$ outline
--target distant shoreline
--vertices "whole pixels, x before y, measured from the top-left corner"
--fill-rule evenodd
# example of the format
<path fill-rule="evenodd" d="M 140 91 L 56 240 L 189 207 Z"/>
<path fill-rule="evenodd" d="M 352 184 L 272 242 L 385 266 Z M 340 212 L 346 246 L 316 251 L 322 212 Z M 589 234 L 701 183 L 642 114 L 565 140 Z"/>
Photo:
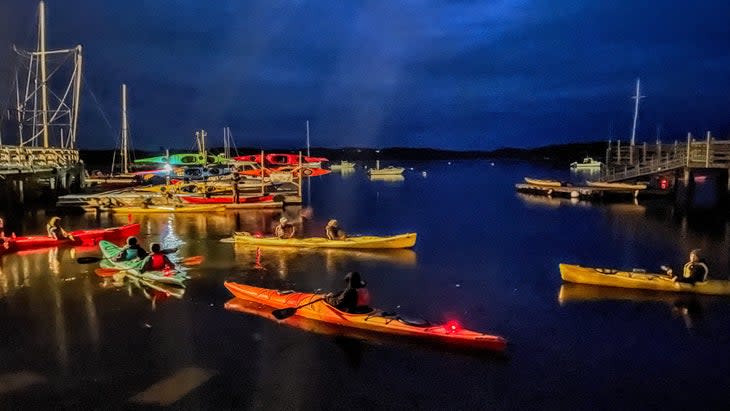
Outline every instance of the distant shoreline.
<path fill-rule="evenodd" d="M 602 159 L 605 155 L 607 147 L 607 142 L 590 142 L 553 145 L 527 149 L 519 148 L 502 148 L 490 151 L 463 151 L 422 148 L 392 147 L 379 149 L 350 147 L 344 148 L 330 148 L 314 147 L 310 148 L 311 156 L 326 157 L 332 162 L 337 162 L 342 160 L 355 161 L 374 161 L 378 159 L 392 161 L 464 160 L 473 159 L 516 159 L 555 164 L 567 165 L 574 161 L 578 161 L 587 156 Z M 81 157 L 89 168 L 109 168 L 115 150 L 106 150 L 80 150 Z M 140 158 L 163 155 L 158 151 L 149 151 L 135 150 L 131 158 Z M 306 149 L 266 149 L 267 153 L 296 153 L 300 151 L 305 155 Z M 241 155 L 261 152 L 259 148 L 241 148 L 237 150 Z M 214 153 L 222 153 L 223 149 L 219 147 L 213 147 L 209 150 Z M 189 150 L 178 150 L 171 149 L 170 153 L 192 152 Z M 116 161 L 120 161 L 120 156 L 117 152 Z"/>

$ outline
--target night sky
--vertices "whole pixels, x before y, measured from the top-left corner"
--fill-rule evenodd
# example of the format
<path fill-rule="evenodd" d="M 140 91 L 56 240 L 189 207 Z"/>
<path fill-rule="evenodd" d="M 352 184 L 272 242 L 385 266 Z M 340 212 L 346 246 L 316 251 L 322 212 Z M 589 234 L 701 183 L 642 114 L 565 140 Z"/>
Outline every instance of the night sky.
<path fill-rule="evenodd" d="M 302 147 L 305 143 L 305 121 L 309 119 L 312 145 L 331 147 L 381 147 L 402 146 L 489 150 L 505 146 L 530 147 L 559 143 L 627 139 L 631 128 L 635 80 L 641 78 L 643 96 L 637 141 L 655 141 L 658 128 L 664 141 L 683 140 L 688 132 L 702 134 L 708 129 L 727 139 L 730 121 L 730 1 L 681 2 L 634 0 L 457 1 L 453 0 L 395 1 L 303 1 L 287 0 L 146 1 L 48 0 L 49 48 L 84 45 L 85 79 L 78 143 L 83 148 L 114 147 L 119 129 L 120 84 L 125 81 L 129 88 L 129 117 L 134 148 L 192 147 L 194 130 L 205 128 L 212 144 L 220 144 L 223 126 L 230 126 L 239 147 Z M 30 0 L 0 0 L 0 103 L 8 103 L 14 61 L 10 49 L 13 43 L 33 48 L 37 2 Z M 99 110 L 104 112 L 113 128 L 107 126 Z"/>

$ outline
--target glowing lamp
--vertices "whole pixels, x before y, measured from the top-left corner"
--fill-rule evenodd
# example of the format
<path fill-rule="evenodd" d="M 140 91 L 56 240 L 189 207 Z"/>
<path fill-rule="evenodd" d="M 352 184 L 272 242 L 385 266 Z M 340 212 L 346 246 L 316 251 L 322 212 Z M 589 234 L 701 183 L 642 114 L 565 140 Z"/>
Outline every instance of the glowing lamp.
<path fill-rule="evenodd" d="M 664 190 L 668 189 L 668 180 L 665 178 L 663 178 L 659 180 L 659 185 L 660 189 Z"/>
<path fill-rule="evenodd" d="M 454 334 L 460 331 L 462 328 L 459 322 L 455 320 L 450 320 L 445 324 L 446 332 L 450 334 Z"/>

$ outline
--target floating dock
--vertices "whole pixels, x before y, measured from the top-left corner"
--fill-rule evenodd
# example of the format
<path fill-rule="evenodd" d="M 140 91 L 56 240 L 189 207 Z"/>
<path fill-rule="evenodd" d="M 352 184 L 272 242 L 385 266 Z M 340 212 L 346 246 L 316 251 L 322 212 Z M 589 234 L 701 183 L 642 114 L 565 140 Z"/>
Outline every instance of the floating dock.
<path fill-rule="evenodd" d="M 537 195 L 571 198 L 576 198 L 584 200 L 595 200 L 610 197 L 640 198 L 645 197 L 661 197 L 672 193 L 668 190 L 644 189 L 612 188 L 608 187 L 572 186 L 562 186 L 556 187 L 523 183 L 514 184 L 518 192 Z"/>

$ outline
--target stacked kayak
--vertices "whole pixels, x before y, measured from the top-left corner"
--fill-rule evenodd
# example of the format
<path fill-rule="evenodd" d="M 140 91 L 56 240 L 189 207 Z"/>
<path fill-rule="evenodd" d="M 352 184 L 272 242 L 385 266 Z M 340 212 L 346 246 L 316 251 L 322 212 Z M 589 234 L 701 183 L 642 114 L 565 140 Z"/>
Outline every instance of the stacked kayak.
<path fill-rule="evenodd" d="M 8 248 L 0 247 L 5 252 L 19 251 L 62 246 L 69 246 L 96 245 L 102 240 L 111 240 L 122 239 L 140 232 L 140 224 L 130 224 L 124 226 L 108 228 L 78 230 L 70 232 L 73 239 L 63 239 L 59 240 L 43 235 L 11 237 L 5 238 L 8 243 Z"/>
<path fill-rule="evenodd" d="M 624 271 L 613 269 L 583 267 L 579 265 L 560 264 L 560 270 L 563 281 L 582 284 L 638 289 L 656 290 L 660 291 L 714 295 L 730 295 L 730 281 L 722 280 L 710 280 L 693 284 L 677 282 L 665 274 L 659 273 L 648 273 L 642 270 L 638 271 Z"/>
<path fill-rule="evenodd" d="M 225 211 L 225 207 L 222 205 L 215 204 L 211 205 L 198 205 L 176 206 L 167 206 L 159 205 L 161 206 L 154 205 L 146 207 L 114 207 L 109 209 L 110 212 L 117 213 L 189 213 L 212 212 L 221 212 Z"/>
<path fill-rule="evenodd" d="M 184 202 L 194 204 L 233 204 L 233 196 L 220 196 L 208 197 L 208 198 L 200 196 L 179 196 Z M 266 195 L 264 196 L 239 196 L 239 200 L 238 203 L 250 203 L 273 202 L 273 195 Z"/>
<path fill-rule="evenodd" d="M 416 322 L 407 320 L 395 313 L 389 313 L 378 310 L 363 314 L 353 314 L 340 311 L 325 302 L 320 300 L 324 295 L 275 290 L 250 286 L 232 282 L 224 282 L 225 287 L 238 299 L 257 303 L 276 309 L 298 307 L 304 304 L 313 303 L 297 310 L 295 315 L 301 317 L 343 327 L 397 336 L 415 338 L 428 341 L 460 346 L 497 351 L 503 351 L 506 347 L 506 340 L 499 336 L 486 334 L 461 328 L 458 324 L 451 322 L 445 324 L 433 325 L 425 321 Z"/>
<path fill-rule="evenodd" d="M 245 232 L 235 232 L 233 236 L 234 242 L 243 244 L 267 246 L 280 247 L 326 248 L 355 249 L 386 249 L 409 248 L 415 245 L 417 237 L 417 233 L 409 233 L 392 236 L 365 236 L 351 237 L 344 240 L 330 240 L 322 237 L 281 239 L 277 237 L 257 237 Z"/>
<path fill-rule="evenodd" d="M 113 260 L 115 256 L 119 254 L 122 248 L 110 242 L 103 240 L 99 242 L 99 247 L 104 258 L 100 264 L 103 268 L 116 268 L 128 275 L 133 277 L 152 282 L 156 282 L 180 287 L 184 287 L 184 282 L 187 277 L 182 273 L 175 270 L 155 271 L 148 271 L 142 272 L 141 270 L 147 259 L 138 259 L 118 262 Z"/>

